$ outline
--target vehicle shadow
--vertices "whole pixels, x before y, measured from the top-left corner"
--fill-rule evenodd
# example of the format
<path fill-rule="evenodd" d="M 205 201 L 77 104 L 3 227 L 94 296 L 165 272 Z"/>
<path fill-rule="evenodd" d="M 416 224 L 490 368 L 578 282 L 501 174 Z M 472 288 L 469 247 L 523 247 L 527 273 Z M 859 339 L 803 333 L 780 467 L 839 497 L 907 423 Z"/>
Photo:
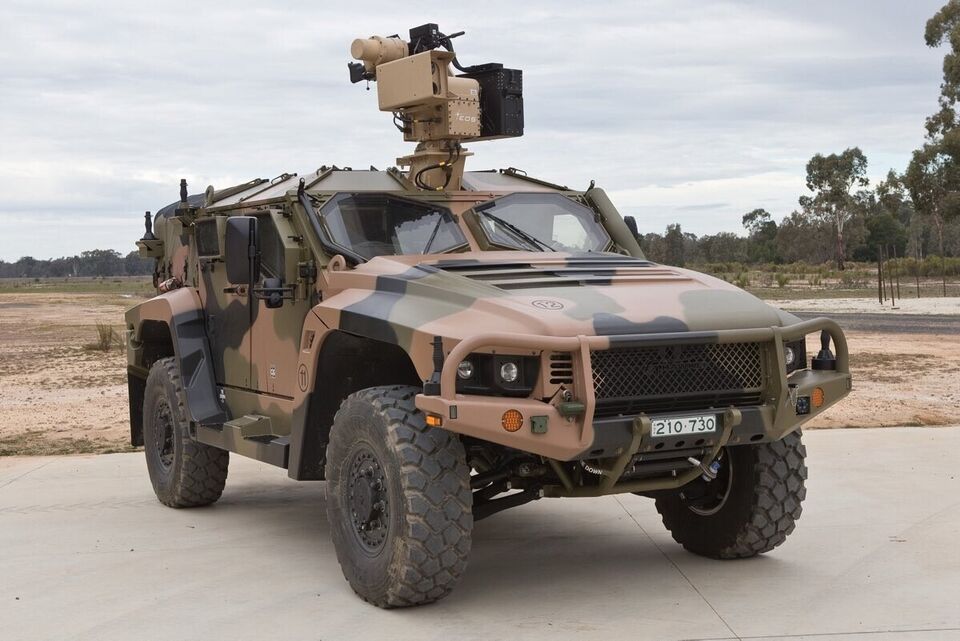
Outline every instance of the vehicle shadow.
<path fill-rule="evenodd" d="M 635 591 L 640 594 L 662 590 L 665 581 L 672 581 L 678 589 L 686 589 L 686 581 L 667 555 L 680 554 L 685 564 L 710 565 L 719 571 L 757 562 L 777 564 L 775 559 L 764 558 L 731 563 L 699 558 L 684 551 L 657 530 L 657 542 L 617 504 L 610 498 L 594 500 L 543 500 L 496 515 L 475 524 L 469 568 L 453 596 L 456 600 L 482 598 L 486 601 L 505 599 L 509 595 L 541 593 L 545 591 L 582 592 L 586 586 L 604 586 L 608 589 Z M 295 550 L 316 557 L 319 564 L 335 563 L 325 511 L 324 484 L 320 482 L 297 483 L 284 481 L 276 484 L 245 482 L 228 488 L 216 509 L 222 515 L 227 512 L 237 519 L 254 524 L 267 537 L 283 537 L 285 551 Z M 639 500 L 629 508 L 648 509 Z"/>

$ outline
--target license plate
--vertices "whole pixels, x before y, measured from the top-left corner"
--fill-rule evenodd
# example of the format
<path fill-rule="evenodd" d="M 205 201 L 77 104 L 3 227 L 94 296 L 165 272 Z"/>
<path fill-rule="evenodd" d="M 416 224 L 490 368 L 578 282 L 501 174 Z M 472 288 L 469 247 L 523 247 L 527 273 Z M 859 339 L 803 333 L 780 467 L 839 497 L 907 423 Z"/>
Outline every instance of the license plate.
<path fill-rule="evenodd" d="M 714 414 L 702 415 L 670 417 L 652 419 L 651 437 L 664 437 L 691 434 L 712 433 L 716 431 L 718 426 L 718 417 Z"/>

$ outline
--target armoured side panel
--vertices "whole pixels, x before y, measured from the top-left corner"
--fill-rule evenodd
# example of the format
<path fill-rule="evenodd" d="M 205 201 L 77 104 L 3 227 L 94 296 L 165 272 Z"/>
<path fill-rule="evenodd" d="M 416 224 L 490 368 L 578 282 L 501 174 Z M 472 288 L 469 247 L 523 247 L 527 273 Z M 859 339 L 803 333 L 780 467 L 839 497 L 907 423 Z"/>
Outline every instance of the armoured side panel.
<path fill-rule="evenodd" d="M 298 355 L 304 319 L 309 312 L 309 300 L 299 297 L 295 300 L 285 300 L 280 308 L 268 308 L 265 301 L 254 300 L 255 309 L 251 335 L 252 364 L 251 383 L 256 390 L 269 394 L 292 398 L 299 387 L 298 372 Z M 298 282 L 297 265 L 301 245 L 294 240 L 299 236 L 290 219 L 277 212 L 259 217 L 262 278 L 280 278 L 286 285 Z"/>

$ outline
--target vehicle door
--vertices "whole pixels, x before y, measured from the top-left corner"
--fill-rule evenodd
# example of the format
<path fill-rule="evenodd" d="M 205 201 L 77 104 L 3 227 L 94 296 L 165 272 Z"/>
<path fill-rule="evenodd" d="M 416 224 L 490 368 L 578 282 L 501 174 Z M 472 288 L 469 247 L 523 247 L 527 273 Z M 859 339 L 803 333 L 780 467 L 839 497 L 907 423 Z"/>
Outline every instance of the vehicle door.
<path fill-rule="evenodd" d="M 238 285 L 228 282 L 224 254 L 224 238 L 225 216 L 216 216 L 198 220 L 195 224 L 195 235 L 198 254 L 200 282 L 199 291 L 203 305 L 217 385 L 242 388 L 251 388 L 251 314 L 253 309 L 246 285 Z"/>
<path fill-rule="evenodd" d="M 292 220 L 277 210 L 258 216 L 258 245 L 260 252 L 260 279 L 256 291 L 263 291 L 270 285 L 280 284 L 284 290 L 281 306 L 275 307 L 267 306 L 267 292 L 254 300 L 252 328 L 252 363 L 251 380 L 253 388 L 262 393 L 292 398 L 299 383 L 297 369 L 300 338 L 304 320 L 311 303 L 301 295 L 293 296 L 298 291 L 299 265 L 302 250 L 301 237 L 296 230 Z"/>

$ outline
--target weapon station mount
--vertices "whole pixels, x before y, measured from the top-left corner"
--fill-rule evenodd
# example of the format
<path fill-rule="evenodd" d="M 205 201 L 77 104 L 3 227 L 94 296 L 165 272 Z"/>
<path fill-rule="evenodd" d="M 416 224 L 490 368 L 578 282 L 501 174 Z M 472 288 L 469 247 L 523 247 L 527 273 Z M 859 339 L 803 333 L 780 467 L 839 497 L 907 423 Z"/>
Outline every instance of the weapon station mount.
<path fill-rule="evenodd" d="M 403 134 L 405 141 L 418 143 L 414 153 L 397 159 L 398 166 L 409 167 L 408 177 L 420 190 L 460 190 L 466 156 L 473 155 L 462 146 L 463 141 L 476 141 L 522 136 L 523 126 L 522 71 L 517 69 L 506 69 L 499 62 L 464 67 L 459 63 L 451 41 L 465 32 L 444 35 L 435 24 L 429 23 L 410 30 L 410 40 L 406 41 L 396 36 L 355 39 L 351 47 L 351 56 L 360 62 L 348 63 L 351 82 L 376 81 L 379 109 L 393 113 L 394 123 Z"/>

